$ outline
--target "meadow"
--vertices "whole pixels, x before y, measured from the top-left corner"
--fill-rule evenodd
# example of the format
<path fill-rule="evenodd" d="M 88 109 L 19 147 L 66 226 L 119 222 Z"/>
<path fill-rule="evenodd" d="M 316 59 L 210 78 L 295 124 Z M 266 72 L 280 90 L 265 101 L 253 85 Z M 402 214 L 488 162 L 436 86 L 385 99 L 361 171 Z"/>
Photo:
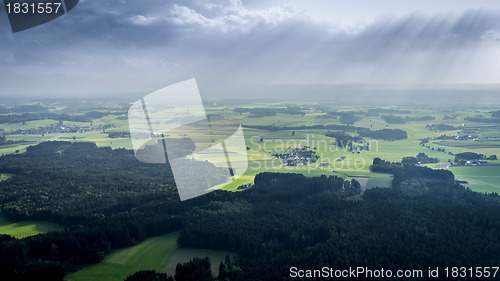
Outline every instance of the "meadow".
<path fill-rule="evenodd" d="M 19 239 L 39 234 L 44 233 L 55 231 L 63 230 L 63 227 L 57 224 L 48 222 L 30 221 L 12 222 L 0 215 L 0 234 L 7 234 Z"/>
<path fill-rule="evenodd" d="M 493 192 L 500 193 L 500 166 L 463 166 L 461 167 L 450 167 L 449 169 L 454 173 L 456 178 L 461 180 L 465 180 L 470 183 L 464 185 L 473 190 L 490 193 Z"/>
<path fill-rule="evenodd" d="M 13 176 L 15 175 L 11 173 L 1 173 L 0 176 L 0 181 L 6 180 L 12 177 Z"/>
<path fill-rule="evenodd" d="M 177 249 L 177 239 L 180 232 L 173 232 L 168 234 L 156 237 L 150 238 L 134 246 L 126 248 L 115 250 L 111 253 L 107 255 L 101 263 L 87 266 L 80 270 L 68 275 L 63 278 L 68 281 L 88 281 L 95 280 L 118 281 L 122 281 L 128 276 L 140 270 L 154 270 L 161 272 L 165 267 L 170 258 Z"/>

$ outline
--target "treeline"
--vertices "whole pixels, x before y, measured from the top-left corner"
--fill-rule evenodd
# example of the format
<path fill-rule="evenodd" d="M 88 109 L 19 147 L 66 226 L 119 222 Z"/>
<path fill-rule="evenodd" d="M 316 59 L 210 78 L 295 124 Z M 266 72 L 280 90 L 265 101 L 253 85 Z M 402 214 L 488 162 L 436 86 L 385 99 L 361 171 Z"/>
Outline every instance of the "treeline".
<path fill-rule="evenodd" d="M 82 122 L 89 122 L 93 119 L 97 119 L 109 114 L 110 113 L 92 112 L 88 114 L 78 115 L 74 115 L 54 113 L 28 113 L 18 114 L 4 115 L 0 115 L 0 124 L 7 123 L 21 123 L 31 121 L 40 120 L 51 119 L 59 121 Z"/>
<path fill-rule="evenodd" d="M 442 131 L 450 131 L 462 129 L 461 128 L 460 126 L 455 126 L 447 124 L 429 124 L 424 127 L 430 130 L 439 132 Z"/>
<path fill-rule="evenodd" d="M 142 270 L 144 271 L 139 271 L 127 277 L 124 281 L 174 281 L 173 277 L 169 276 L 165 273 L 161 273 L 157 272 L 154 270 Z M 199 279 L 197 280 L 201 280 L 203 279 Z M 198 266 L 201 267 L 201 265 Z"/>
<path fill-rule="evenodd" d="M 36 105 L 18 105 L 13 107 L 7 108 L 3 106 L 0 106 L 0 114 L 15 113 L 38 113 L 49 112 L 49 108 L 46 107 L 38 104 L 34 104 Z"/>
<path fill-rule="evenodd" d="M 483 154 L 479 154 L 474 152 L 465 152 L 461 153 L 457 153 L 455 156 L 455 162 L 467 161 L 472 160 L 497 160 L 497 156 L 495 155 L 493 155 L 487 156 Z"/>
<path fill-rule="evenodd" d="M 366 112 L 373 114 L 411 114 L 411 112 L 406 110 L 392 109 L 375 108 L 373 109 L 368 109 L 368 111 Z"/>
<path fill-rule="evenodd" d="M 211 270 L 211 263 L 209 258 L 194 258 L 186 263 L 176 265 L 175 281 L 216 281 L 239 280 L 244 277 L 240 267 L 231 262 L 228 256 L 226 256 L 226 261 L 219 264 L 219 273 L 216 277 Z M 174 281 L 174 277 L 170 276 L 165 273 L 160 273 L 153 270 L 144 270 L 135 273 L 127 277 L 124 281 Z"/>
<path fill-rule="evenodd" d="M 5 135 L 1 134 L 3 135 L 0 135 L 0 145 L 11 144 L 24 143 L 27 141 L 23 140 L 7 140 Z"/>
<path fill-rule="evenodd" d="M 357 136 L 352 136 L 343 132 L 328 131 L 325 135 L 329 137 L 335 138 L 337 147 L 342 147 L 342 148 L 351 146 L 355 142 L 359 142 L 364 140 L 361 137 Z"/>
<path fill-rule="evenodd" d="M 399 129 L 391 129 L 371 130 L 366 128 L 358 127 L 347 125 L 331 125 L 293 126 L 256 125 L 243 125 L 244 127 L 249 128 L 272 131 L 291 130 L 302 130 L 323 129 L 335 131 L 342 131 L 340 132 L 327 132 L 327 134 L 332 134 L 332 138 L 336 134 L 344 134 L 349 131 L 353 132 L 357 132 L 362 137 L 369 137 L 374 139 L 391 140 L 399 140 L 407 138 L 407 132 L 403 130 Z"/>
<path fill-rule="evenodd" d="M 430 121 L 435 120 L 435 117 L 431 116 L 413 117 L 408 116 L 404 117 L 392 115 L 382 115 L 381 117 L 386 123 L 391 124 L 402 124 L 414 121 Z"/>
<path fill-rule="evenodd" d="M 279 113 L 294 115 L 305 115 L 301 108 L 293 106 L 289 106 L 285 108 L 235 108 L 233 111 L 237 113 L 243 114 L 244 113 L 249 113 L 251 118 L 252 117 L 258 117 L 275 116 Z"/>
<path fill-rule="evenodd" d="M 403 158 L 401 162 L 402 165 L 414 165 L 421 164 L 438 163 L 440 159 L 436 158 L 430 157 L 424 153 L 419 153 L 416 157 L 408 156 Z"/>
<path fill-rule="evenodd" d="M 493 118 L 475 117 L 465 117 L 464 120 L 466 121 L 478 123 L 500 123 L 500 118 Z"/>
<path fill-rule="evenodd" d="M 374 172 L 381 173 L 387 173 L 394 174 L 396 170 L 401 168 L 402 166 L 403 165 L 399 162 L 392 162 L 384 160 L 380 158 L 376 157 L 373 161 L 372 165 L 370 166 L 370 170 Z"/>
<path fill-rule="evenodd" d="M 397 188 L 416 189 L 421 190 L 425 189 L 430 190 L 437 187 L 440 188 L 445 188 L 454 187 L 455 180 L 454 176 L 452 172 L 448 170 L 437 170 L 426 167 L 413 166 L 409 165 L 410 166 L 403 166 L 399 169 L 395 169 L 392 184 L 392 188 Z"/>
<path fill-rule="evenodd" d="M 401 129 L 389 129 L 371 130 L 366 129 L 362 130 L 358 130 L 358 134 L 362 137 L 367 137 L 371 138 L 376 139 L 391 141 L 406 139 L 407 137 L 407 132 Z"/>
<path fill-rule="evenodd" d="M 495 111 L 491 113 L 491 116 L 494 118 L 500 118 L 500 110 L 496 111 Z"/>
<path fill-rule="evenodd" d="M 328 113 L 324 115 L 318 116 L 318 118 L 335 118 L 340 117 L 339 121 L 343 124 L 352 125 L 356 122 L 360 121 L 363 118 L 358 116 L 351 112 L 341 111 L 334 111 L 332 112 L 328 112 Z"/>
<path fill-rule="evenodd" d="M 299 126 L 285 126 L 263 125 L 243 125 L 243 127 L 248 128 L 271 131 L 294 130 L 309 130 L 316 129 L 337 130 L 354 131 L 360 128 L 348 125 L 336 125 L 332 124 L 334 125 L 315 125 L 307 126 L 303 125 Z"/>
<path fill-rule="evenodd" d="M 405 157 L 401 163 L 397 162 L 391 162 L 383 160 L 379 158 L 375 158 L 371 167 L 370 168 L 372 172 L 387 173 L 393 174 L 392 188 L 421 189 L 428 189 L 432 187 L 438 186 L 442 188 L 453 186 L 456 188 L 454 174 L 448 170 L 437 170 L 421 166 L 417 166 Z"/>

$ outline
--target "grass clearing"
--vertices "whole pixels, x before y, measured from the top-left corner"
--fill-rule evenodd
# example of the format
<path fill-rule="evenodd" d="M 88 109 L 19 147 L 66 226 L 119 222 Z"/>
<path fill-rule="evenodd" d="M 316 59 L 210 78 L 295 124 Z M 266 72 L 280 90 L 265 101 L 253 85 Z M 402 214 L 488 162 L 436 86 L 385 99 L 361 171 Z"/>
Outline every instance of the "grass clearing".
<path fill-rule="evenodd" d="M 177 248 L 177 240 L 180 232 L 173 232 L 168 234 L 156 237 L 150 238 L 134 246 L 116 250 L 106 256 L 103 262 L 88 266 L 74 273 L 67 275 L 64 279 L 68 281 L 88 281 L 95 280 L 118 281 L 122 281 L 128 276 L 140 270 L 155 270 L 159 272 L 163 270 L 174 252 Z"/>
<path fill-rule="evenodd" d="M 0 176 L 0 181 L 3 181 L 8 179 L 14 176 L 16 174 L 8 173 L 1 173 Z"/>
<path fill-rule="evenodd" d="M 25 221 L 17 222 L 13 223 L 3 216 L 0 215 L 0 234 L 7 234 L 19 239 L 39 234 L 44 233 L 55 231 L 63 230 L 63 227 L 57 224 L 48 222 L 32 221 Z"/>
<path fill-rule="evenodd" d="M 465 166 L 455 167 L 457 166 L 448 168 L 456 175 L 454 176 L 458 179 L 465 180 L 469 181 L 469 184 L 463 184 L 472 190 L 480 192 L 486 192 L 490 193 L 493 192 L 500 193 L 500 166 Z"/>

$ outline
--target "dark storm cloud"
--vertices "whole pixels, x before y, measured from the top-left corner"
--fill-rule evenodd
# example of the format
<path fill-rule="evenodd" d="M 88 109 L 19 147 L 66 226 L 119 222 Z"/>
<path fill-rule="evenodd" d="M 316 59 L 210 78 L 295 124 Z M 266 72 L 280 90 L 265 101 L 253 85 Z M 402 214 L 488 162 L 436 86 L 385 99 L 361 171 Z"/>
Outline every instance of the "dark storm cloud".
<path fill-rule="evenodd" d="M 274 7 L 258 10 L 247 9 L 239 0 L 220 1 L 216 4 L 193 0 L 179 1 L 161 1 L 157 0 L 127 1 L 119 0 L 97 1 L 85 0 L 65 16 L 31 30 L 13 34 L 9 31 L 7 19 L 0 16 L 0 68 L 3 72 L 0 82 L 9 81 L 9 91 L 27 91 L 31 88 L 61 91 L 69 85 L 76 86 L 82 91 L 148 90 L 194 76 L 203 84 L 240 83 L 264 83 L 273 84 L 306 83 L 379 82 L 390 83 L 413 82 L 448 83 L 465 81 L 490 84 L 500 77 L 498 63 L 493 63 L 487 56 L 499 57 L 500 23 L 500 11 L 484 9 L 474 9 L 456 13 L 440 12 L 432 14 L 416 13 L 400 16 L 388 16 L 377 18 L 364 25 L 344 25 L 320 22 L 289 7 Z M 64 83 L 39 82 L 49 75 L 63 77 Z M 28 84 L 18 78 L 24 75 L 33 82 Z"/>

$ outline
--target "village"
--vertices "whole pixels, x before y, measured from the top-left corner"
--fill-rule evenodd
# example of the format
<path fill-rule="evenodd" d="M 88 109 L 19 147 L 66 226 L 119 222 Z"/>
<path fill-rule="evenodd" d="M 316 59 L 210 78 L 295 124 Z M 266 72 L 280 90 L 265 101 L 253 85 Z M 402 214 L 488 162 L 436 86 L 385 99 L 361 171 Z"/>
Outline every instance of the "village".
<path fill-rule="evenodd" d="M 290 166 L 309 165 L 307 164 L 315 163 L 319 158 L 319 157 L 314 150 L 317 148 L 312 148 L 308 146 L 301 146 L 294 148 L 288 147 L 285 151 L 285 153 L 274 153 L 271 155 L 281 160 L 283 165 Z M 286 152 L 290 150 L 287 154 Z"/>

